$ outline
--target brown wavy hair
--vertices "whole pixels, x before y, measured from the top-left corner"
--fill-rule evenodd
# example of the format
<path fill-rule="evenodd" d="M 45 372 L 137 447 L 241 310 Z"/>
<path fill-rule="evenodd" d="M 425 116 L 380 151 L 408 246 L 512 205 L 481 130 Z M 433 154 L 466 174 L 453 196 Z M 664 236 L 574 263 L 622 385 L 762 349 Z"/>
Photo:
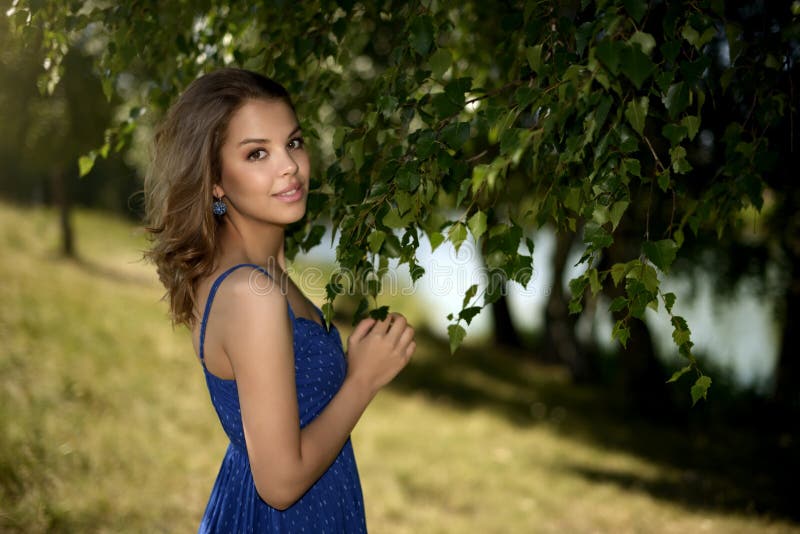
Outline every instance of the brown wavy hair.
<path fill-rule="evenodd" d="M 294 109 L 289 94 L 283 86 L 264 76 L 244 69 L 225 68 L 203 75 L 192 82 L 171 107 L 155 133 L 150 168 L 144 183 L 146 229 L 149 233 L 150 245 L 144 256 L 156 265 L 159 278 L 166 289 L 173 324 L 184 324 L 191 328 L 197 319 L 194 313 L 197 283 L 216 269 L 217 231 L 224 218 L 212 214 L 213 186 L 221 180 L 221 151 L 231 117 L 246 101 L 255 99 L 282 100 Z"/>

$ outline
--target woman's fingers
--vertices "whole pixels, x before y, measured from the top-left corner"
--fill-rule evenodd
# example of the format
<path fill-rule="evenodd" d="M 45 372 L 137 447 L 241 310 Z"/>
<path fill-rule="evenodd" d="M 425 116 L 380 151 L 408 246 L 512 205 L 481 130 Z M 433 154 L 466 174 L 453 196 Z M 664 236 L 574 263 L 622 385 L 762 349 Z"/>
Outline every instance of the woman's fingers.
<path fill-rule="evenodd" d="M 399 338 L 397 343 L 399 347 L 404 347 L 414 340 L 414 336 L 415 334 L 414 330 L 411 326 L 406 324 Z"/>
<path fill-rule="evenodd" d="M 350 341 L 358 342 L 362 339 L 369 333 L 376 323 L 376 320 L 372 318 L 365 318 L 358 324 L 351 334 Z"/>
<path fill-rule="evenodd" d="M 375 325 L 372 330 L 372 333 L 380 335 L 385 335 L 389 329 L 391 325 L 393 318 L 391 313 L 385 319 L 377 321 Z"/>
<path fill-rule="evenodd" d="M 397 343 L 407 326 L 407 320 L 403 316 L 399 314 L 395 314 L 391 322 L 387 335 L 393 343 Z"/>

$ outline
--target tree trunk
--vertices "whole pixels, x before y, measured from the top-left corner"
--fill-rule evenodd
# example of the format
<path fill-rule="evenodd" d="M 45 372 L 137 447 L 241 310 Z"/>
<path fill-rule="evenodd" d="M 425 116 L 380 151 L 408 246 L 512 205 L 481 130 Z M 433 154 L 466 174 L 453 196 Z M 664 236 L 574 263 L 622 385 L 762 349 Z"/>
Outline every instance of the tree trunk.
<path fill-rule="evenodd" d="M 51 184 L 54 203 L 59 213 L 60 231 L 61 238 L 60 249 L 62 255 L 71 258 L 75 257 L 74 240 L 74 235 L 70 215 L 70 197 L 63 167 L 57 166 L 51 170 Z"/>
<path fill-rule="evenodd" d="M 507 296 L 504 293 L 500 298 L 491 305 L 493 325 L 493 336 L 496 344 L 517 349 L 522 348 L 522 341 L 513 323 L 508 304 Z M 506 286 L 509 283 L 505 282 Z"/>
<path fill-rule="evenodd" d="M 787 288 L 786 295 L 782 337 L 780 350 L 775 372 L 775 387 L 773 399 L 781 408 L 785 408 L 790 412 L 800 412 L 800 332 L 798 328 L 800 324 L 800 264 L 798 258 L 794 258 L 792 269 L 792 277 Z"/>
<path fill-rule="evenodd" d="M 666 382 L 668 378 L 665 368 L 658 359 L 649 329 L 644 320 L 630 318 L 628 322 L 630 334 L 626 347 L 620 346 L 620 382 L 626 401 L 626 405 L 631 411 L 642 414 L 664 417 L 670 415 L 672 408 L 669 386 Z M 632 220 L 623 219 L 618 228 L 613 245 L 606 250 L 598 267 L 599 271 L 608 269 L 615 263 L 628 261 L 638 255 L 638 245 L 631 224 Z M 605 284 L 604 294 L 611 299 L 625 295 L 624 279 L 618 287 L 609 281 Z M 613 314 L 612 318 L 615 322 L 623 317 L 619 314 Z"/>
<path fill-rule="evenodd" d="M 593 360 L 590 356 L 581 346 L 576 335 L 576 326 L 579 316 L 569 313 L 569 301 L 571 296 L 564 292 L 564 275 L 569 254 L 572 244 L 573 234 L 565 232 L 556 232 L 556 245 L 552 261 L 553 279 L 551 290 L 545 310 L 544 330 L 539 353 L 541 361 L 562 363 L 567 366 L 574 382 L 589 382 L 597 379 L 597 370 Z"/>
<path fill-rule="evenodd" d="M 628 406 L 635 412 L 648 415 L 667 416 L 671 410 L 669 386 L 666 382 L 667 377 L 663 366 L 656 356 L 652 338 L 647 325 L 644 321 L 632 318 L 629 322 L 630 332 L 630 337 L 621 355 L 622 367 L 622 384 Z"/>
<path fill-rule="evenodd" d="M 492 272 L 490 284 L 497 283 L 503 284 L 500 298 L 491 304 L 493 331 L 493 338 L 495 343 L 502 346 L 517 349 L 523 348 L 522 340 L 513 322 L 510 311 L 507 298 L 507 290 L 509 282 L 505 278 L 505 276 L 501 279 L 494 278 L 501 273 Z M 493 211 L 489 213 L 489 223 L 493 224 L 497 223 L 497 219 Z M 483 261 L 485 250 L 481 250 L 481 261 Z M 486 268 L 485 261 L 482 265 Z"/>

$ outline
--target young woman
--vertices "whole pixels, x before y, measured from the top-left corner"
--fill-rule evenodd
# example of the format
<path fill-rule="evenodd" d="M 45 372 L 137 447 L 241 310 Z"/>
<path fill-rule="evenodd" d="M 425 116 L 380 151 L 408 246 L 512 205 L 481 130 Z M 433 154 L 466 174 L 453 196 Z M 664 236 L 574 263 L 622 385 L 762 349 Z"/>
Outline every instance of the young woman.
<path fill-rule="evenodd" d="M 173 322 L 189 326 L 214 406 L 230 442 L 201 523 L 200 532 L 261 532 L 354 533 L 366 531 L 362 493 L 349 435 L 374 395 L 400 372 L 415 350 L 414 331 L 399 313 L 382 321 L 362 320 L 349 338 L 346 356 L 335 327 L 327 331 L 318 308 L 307 299 L 285 273 L 284 226 L 304 217 L 310 177 L 309 158 L 290 97 L 282 86 L 258 74 L 240 69 L 222 69 L 196 79 L 173 105 L 155 137 L 152 167 L 145 184 L 148 222 L 153 244 L 148 254 L 166 288 Z"/>

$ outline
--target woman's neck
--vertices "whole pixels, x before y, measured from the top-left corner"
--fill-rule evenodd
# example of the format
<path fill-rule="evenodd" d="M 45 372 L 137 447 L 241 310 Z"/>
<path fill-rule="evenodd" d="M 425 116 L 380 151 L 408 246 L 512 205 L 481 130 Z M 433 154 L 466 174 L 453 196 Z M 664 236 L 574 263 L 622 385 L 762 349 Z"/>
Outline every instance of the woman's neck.
<path fill-rule="evenodd" d="M 282 272 L 286 270 L 284 240 L 285 233 L 283 227 L 272 225 L 266 228 L 262 227 L 248 231 L 240 225 L 235 224 L 228 219 L 220 226 L 218 238 L 220 246 L 219 257 L 224 259 L 225 263 L 251 263 L 265 266 L 271 271 L 278 269 Z"/>

